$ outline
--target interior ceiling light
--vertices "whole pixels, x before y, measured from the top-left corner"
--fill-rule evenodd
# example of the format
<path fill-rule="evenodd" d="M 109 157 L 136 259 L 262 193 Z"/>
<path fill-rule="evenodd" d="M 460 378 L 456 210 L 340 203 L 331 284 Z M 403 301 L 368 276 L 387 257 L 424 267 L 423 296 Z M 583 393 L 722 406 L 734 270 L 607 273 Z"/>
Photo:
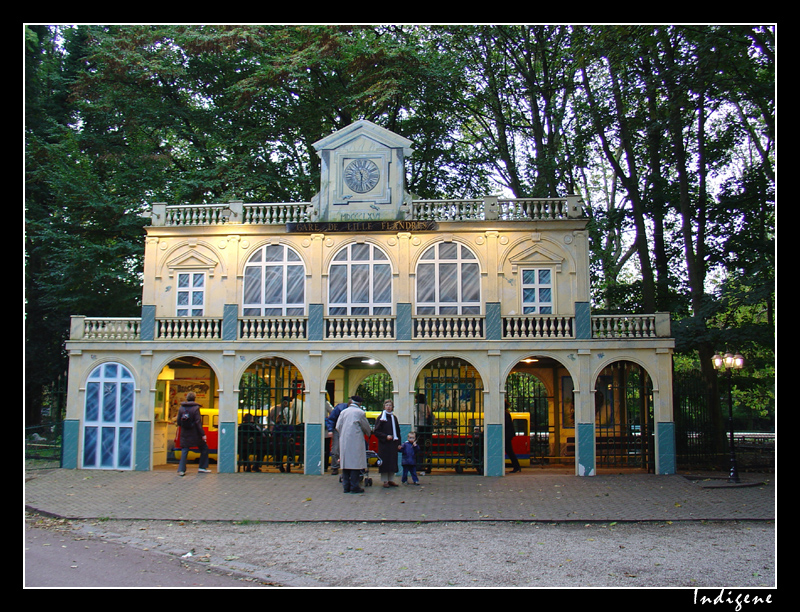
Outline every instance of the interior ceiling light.
<path fill-rule="evenodd" d="M 379 361 L 371 358 L 367 359 L 362 360 L 362 363 L 373 365 L 379 363 Z"/>

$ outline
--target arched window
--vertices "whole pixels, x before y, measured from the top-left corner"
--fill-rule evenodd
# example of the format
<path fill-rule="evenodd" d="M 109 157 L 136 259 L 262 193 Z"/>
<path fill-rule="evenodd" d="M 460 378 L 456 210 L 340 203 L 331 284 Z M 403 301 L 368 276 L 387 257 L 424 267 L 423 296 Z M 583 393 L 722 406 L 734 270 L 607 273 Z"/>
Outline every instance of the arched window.
<path fill-rule="evenodd" d="M 301 316 L 305 314 L 305 269 L 300 257 L 294 250 L 283 244 L 261 246 L 250 258 L 244 267 L 243 316 L 275 316 L 294 315 Z"/>
<path fill-rule="evenodd" d="M 130 371 L 120 364 L 109 362 L 97 366 L 88 377 L 86 385 L 85 405 L 83 429 L 83 467 L 105 469 L 132 469 L 133 461 L 134 381 Z"/>
<path fill-rule="evenodd" d="M 392 315 L 392 272 L 389 260 L 385 253 L 375 246 L 367 243 L 353 243 L 345 247 L 336 254 L 329 268 L 328 289 L 328 315 Z"/>
<path fill-rule="evenodd" d="M 421 315 L 458 315 L 481 314 L 480 271 L 476 256 L 468 247 L 456 242 L 440 242 L 429 247 L 422 255 L 417 265 L 416 274 L 416 314 Z"/>

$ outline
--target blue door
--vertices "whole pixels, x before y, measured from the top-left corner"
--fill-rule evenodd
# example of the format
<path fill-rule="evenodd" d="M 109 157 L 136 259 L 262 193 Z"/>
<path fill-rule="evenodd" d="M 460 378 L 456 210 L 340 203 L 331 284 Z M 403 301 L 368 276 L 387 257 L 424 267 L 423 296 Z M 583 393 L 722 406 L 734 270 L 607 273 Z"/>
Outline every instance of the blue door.
<path fill-rule="evenodd" d="M 132 469 L 133 461 L 134 381 L 130 371 L 119 363 L 104 363 L 94 369 L 87 380 L 83 432 L 83 469 Z"/>

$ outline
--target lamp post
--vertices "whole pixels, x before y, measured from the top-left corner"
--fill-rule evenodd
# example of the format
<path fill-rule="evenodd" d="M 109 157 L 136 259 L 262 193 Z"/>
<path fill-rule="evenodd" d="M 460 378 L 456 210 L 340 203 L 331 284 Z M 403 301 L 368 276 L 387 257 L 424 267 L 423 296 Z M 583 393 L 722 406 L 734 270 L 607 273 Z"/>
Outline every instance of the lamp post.
<path fill-rule="evenodd" d="M 735 453 L 732 403 L 732 375 L 733 369 L 742 369 L 744 361 L 743 357 L 739 354 L 726 353 L 723 357 L 716 353 L 712 358 L 714 370 L 723 370 L 727 376 L 728 382 L 729 425 L 730 465 L 730 472 L 728 482 L 733 483 L 740 483 L 737 466 Z"/>

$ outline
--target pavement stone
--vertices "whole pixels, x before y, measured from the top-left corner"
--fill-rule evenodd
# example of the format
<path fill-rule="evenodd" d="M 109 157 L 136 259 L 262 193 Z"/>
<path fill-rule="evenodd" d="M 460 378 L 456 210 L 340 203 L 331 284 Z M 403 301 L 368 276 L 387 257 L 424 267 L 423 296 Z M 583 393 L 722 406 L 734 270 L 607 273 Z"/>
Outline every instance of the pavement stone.
<path fill-rule="evenodd" d="M 173 469 L 136 472 L 59 469 L 26 475 L 25 502 L 27 510 L 66 519 L 118 519 L 267 522 L 336 521 L 380 522 L 495 521 L 591 522 L 596 521 L 679 521 L 772 520 L 776 519 L 775 474 L 746 474 L 741 485 L 729 485 L 721 474 L 663 476 L 643 473 L 623 473 L 581 477 L 559 471 L 533 469 L 501 477 L 435 472 L 422 477 L 421 485 L 384 489 L 378 480 L 362 494 L 344 494 L 335 475 L 310 476 L 297 473 L 200 473 L 191 465 L 185 477 L 179 477 Z"/>

